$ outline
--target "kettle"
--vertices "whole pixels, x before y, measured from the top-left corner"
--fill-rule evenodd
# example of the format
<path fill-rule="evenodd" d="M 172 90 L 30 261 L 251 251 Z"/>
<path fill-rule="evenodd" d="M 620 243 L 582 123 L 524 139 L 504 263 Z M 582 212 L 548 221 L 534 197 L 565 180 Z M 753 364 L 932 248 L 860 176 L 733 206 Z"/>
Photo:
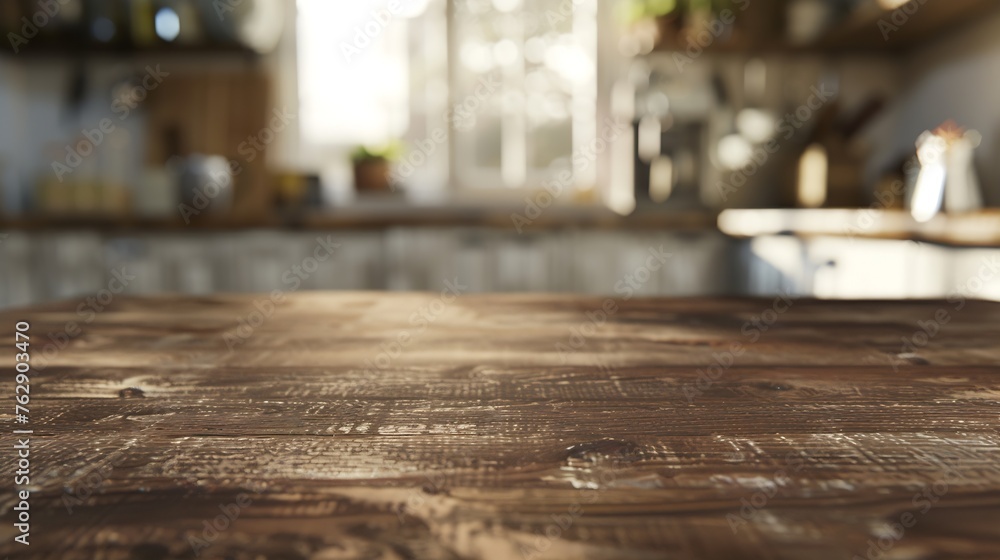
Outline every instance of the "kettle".
<path fill-rule="evenodd" d="M 227 158 L 219 155 L 192 154 L 188 156 L 174 158 L 170 163 L 176 175 L 180 202 L 188 215 L 199 215 L 204 212 L 215 214 L 226 214 L 231 209 L 233 198 L 233 173 Z"/>

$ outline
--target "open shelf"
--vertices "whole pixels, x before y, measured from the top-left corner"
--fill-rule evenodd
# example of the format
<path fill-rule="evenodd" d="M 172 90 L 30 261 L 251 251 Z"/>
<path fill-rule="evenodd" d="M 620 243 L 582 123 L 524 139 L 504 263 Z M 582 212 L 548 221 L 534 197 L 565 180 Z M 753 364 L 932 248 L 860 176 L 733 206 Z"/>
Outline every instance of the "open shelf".
<path fill-rule="evenodd" d="M 898 11 L 882 9 L 875 5 L 867 4 L 831 27 L 817 40 L 809 44 L 797 45 L 775 37 L 774 33 L 757 32 L 755 37 L 742 28 L 731 41 L 721 38 L 705 48 L 706 52 L 723 54 L 768 53 L 791 54 L 896 54 L 930 43 L 988 15 L 1000 12 L 1000 3 L 995 0 L 914 0 L 911 7 Z M 688 48 L 687 41 L 673 34 L 656 45 L 655 51 L 682 51 Z M 775 1 L 774 10 L 783 10 L 788 0 Z"/>
<path fill-rule="evenodd" d="M 142 58 L 166 56 L 188 56 L 192 57 L 215 56 L 236 56 L 256 59 L 260 55 L 246 46 L 235 44 L 160 44 L 144 47 L 129 45 L 105 45 L 89 42 L 61 41 L 63 42 L 32 42 L 22 47 L 20 52 L 15 54 L 9 49 L 1 51 L 11 58 L 61 58 L 66 59 L 104 57 L 121 58 Z"/>
<path fill-rule="evenodd" d="M 876 9 L 856 12 L 845 21 L 829 30 L 812 48 L 819 50 L 830 50 L 849 51 L 854 50 L 881 51 L 908 50 L 936 40 L 961 27 L 999 10 L 1000 3 L 995 0 L 927 0 L 922 4 L 915 2 L 916 11 L 909 15 L 902 10 L 894 17 L 894 12 Z"/>

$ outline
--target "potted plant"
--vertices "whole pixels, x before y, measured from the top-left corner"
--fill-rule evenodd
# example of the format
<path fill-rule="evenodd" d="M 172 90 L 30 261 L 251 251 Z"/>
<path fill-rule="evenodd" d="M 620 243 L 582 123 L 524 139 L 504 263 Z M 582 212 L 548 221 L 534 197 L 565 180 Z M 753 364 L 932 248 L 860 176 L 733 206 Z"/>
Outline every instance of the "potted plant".
<path fill-rule="evenodd" d="M 733 7 L 733 0 L 630 0 L 624 4 L 629 20 L 634 20 L 664 17 L 675 17 L 682 18 L 694 13 L 718 14 L 725 9 Z"/>
<path fill-rule="evenodd" d="M 724 10 L 733 8 L 733 0 L 630 0 L 625 3 L 626 19 L 634 23 L 652 20 L 656 22 L 660 42 L 678 43 L 687 31 L 695 31 L 702 28 Z"/>
<path fill-rule="evenodd" d="M 391 142 L 382 146 L 358 146 L 351 154 L 355 186 L 359 193 L 367 193 L 384 194 L 391 191 L 391 164 L 398 159 L 401 150 L 399 142 Z"/>

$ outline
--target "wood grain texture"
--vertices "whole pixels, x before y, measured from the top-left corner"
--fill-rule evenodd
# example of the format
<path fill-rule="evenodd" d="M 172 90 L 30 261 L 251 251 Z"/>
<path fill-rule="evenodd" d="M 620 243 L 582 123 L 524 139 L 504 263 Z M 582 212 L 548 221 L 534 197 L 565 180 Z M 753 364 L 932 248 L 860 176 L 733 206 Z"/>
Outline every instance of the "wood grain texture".
<path fill-rule="evenodd" d="M 3 475 L 1 554 L 11 558 L 104 559 L 224 558 L 241 559 L 602 559 L 623 558 L 913 559 L 1000 558 L 1000 305 L 986 302 L 833 302 L 736 299 L 605 299 L 547 295 L 461 295 L 378 293 L 302 293 L 286 296 L 248 336 L 242 326 L 268 298 L 260 296 L 120 298 L 94 316 L 77 313 L 80 301 L 0 313 L 4 367 L 11 370 L 15 320 L 31 320 L 33 362 L 32 401 L 32 545 L 12 545 L 13 477 Z M 70 320 L 83 328 L 63 350 L 43 352 L 45 334 L 62 331 Z M 4 473 L 14 472 L 14 455 L 5 444 Z M 13 428 L 12 403 L 3 410 L 7 437 Z"/>

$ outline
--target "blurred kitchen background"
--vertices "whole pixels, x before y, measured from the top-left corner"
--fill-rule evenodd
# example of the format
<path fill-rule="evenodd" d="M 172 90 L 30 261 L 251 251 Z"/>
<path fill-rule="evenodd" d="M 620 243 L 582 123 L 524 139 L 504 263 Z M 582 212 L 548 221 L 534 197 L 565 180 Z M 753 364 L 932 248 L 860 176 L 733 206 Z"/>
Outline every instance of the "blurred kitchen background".
<path fill-rule="evenodd" d="M 635 285 L 638 294 L 679 296 L 797 294 L 833 298 L 1000 297 L 1000 3 L 993 0 L 41 0 L 4 0 L 0 13 L 0 307 L 94 295 L 126 269 L 125 293 L 206 293 L 307 289 L 437 290 L 456 277 L 473 291 L 547 291 L 621 295 L 618 284 L 646 264 L 650 246 L 673 253 L 666 265 Z M 287 272 L 307 260 L 328 236 L 340 244 L 334 257 L 289 283 Z"/>

